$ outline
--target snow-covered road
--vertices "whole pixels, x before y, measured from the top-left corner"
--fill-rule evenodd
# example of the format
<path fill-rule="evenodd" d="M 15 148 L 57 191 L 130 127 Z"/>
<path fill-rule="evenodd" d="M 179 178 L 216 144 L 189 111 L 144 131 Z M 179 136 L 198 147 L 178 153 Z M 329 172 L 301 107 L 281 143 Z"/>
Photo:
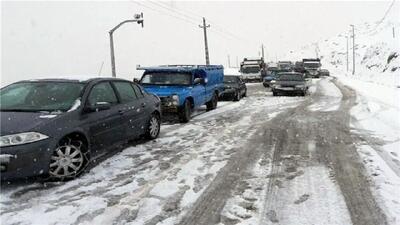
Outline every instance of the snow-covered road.
<path fill-rule="evenodd" d="M 19 183 L 2 185 L 0 204 L 2 224 L 192 224 L 331 224 L 386 224 L 386 219 L 371 193 L 369 180 L 364 171 L 364 167 L 356 150 L 359 137 L 350 131 L 350 109 L 355 105 L 355 95 L 353 91 L 337 83 L 336 79 L 322 79 L 316 82 L 311 95 L 305 97 L 274 97 L 260 84 L 248 85 L 248 97 L 238 102 L 220 102 L 217 109 L 210 112 L 200 109 L 188 124 L 164 124 L 160 136 L 157 140 L 128 147 L 100 163 L 78 179 L 64 183 Z"/>

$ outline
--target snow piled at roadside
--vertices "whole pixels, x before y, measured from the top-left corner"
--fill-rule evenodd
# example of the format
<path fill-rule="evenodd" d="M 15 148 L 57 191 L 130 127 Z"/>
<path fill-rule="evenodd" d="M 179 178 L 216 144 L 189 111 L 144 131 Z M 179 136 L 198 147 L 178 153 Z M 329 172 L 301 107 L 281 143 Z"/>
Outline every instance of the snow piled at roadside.
<path fill-rule="evenodd" d="M 331 81 L 330 83 L 331 78 L 326 78 L 328 79 L 323 79 L 319 81 L 319 87 L 320 87 L 318 91 L 321 93 L 321 97 L 318 102 L 315 103 L 309 106 L 310 111 L 325 111 L 323 112 L 331 111 L 335 111 L 339 109 L 342 98 L 343 97 L 341 92 Z"/>

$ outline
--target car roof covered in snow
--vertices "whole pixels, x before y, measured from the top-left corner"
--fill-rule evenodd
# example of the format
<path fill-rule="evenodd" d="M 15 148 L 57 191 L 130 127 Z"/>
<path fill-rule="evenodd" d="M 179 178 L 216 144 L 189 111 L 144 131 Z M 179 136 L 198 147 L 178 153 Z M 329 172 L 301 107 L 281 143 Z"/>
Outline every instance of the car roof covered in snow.
<path fill-rule="evenodd" d="M 54 78 L 49 78 L 33 79 L 18 81 L 21 82 L 69 82 L 84 83 L 88 83 L 92 81 L 112 80 L 121 80 L 125 81 L 127 80 L 118 78 L 110 77 L 80 77 L 82 76 L 78 77 L 70 76 L 72 77 Z"/>
<path fill-rule="evenodd" d="M 175 72 L 173 71 L 180 72 L 188 72 L 188 73 L 200 70 L 206 71 L 205 70 L 223 69 L 223 65 L 161 65 L 161 66 L 141 67 L 137 67 L 137 70 L 145 70 L 145 74 L 147 72 Z"/>

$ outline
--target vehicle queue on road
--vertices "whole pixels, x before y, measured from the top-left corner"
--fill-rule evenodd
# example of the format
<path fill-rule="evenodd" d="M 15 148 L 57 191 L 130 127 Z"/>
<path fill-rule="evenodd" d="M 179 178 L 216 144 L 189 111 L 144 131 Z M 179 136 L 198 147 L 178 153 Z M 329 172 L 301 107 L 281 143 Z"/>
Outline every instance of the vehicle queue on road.
<path fill-rule="evenodd" d="M 176 116 L 182 124 L 190 121 L 193 110 L 205 104 L 207 111 L 216 109 L 219 99 L 238 101 L 247 95 L 247 86 L 240 76 L 224 75 L 223 66 L 219 65 L 169 65 L 165 66 L 138 68 L 144 71 L 142 78 L 136 82 L 113 78 L 96 78 L 80 80 L 74 79 L 46 79 L 19 81 L 0 89 L 1 104 L 1 116 L 0 157 L 1 180 L 6 180 L 39 176 L 48 180 L 70 180 L 83 173 L 91 162 L 104 155 L 111 149 L 130 140 L 135 140 L 139 138 L 154 139 L 159 136 L 162 116 L 169 114 Z M 264 78 L 263 86 L 270 87 L 274 95 L 293 93 L 306 95 L 309 86 L 306 73 L 281 71 L 272 67 Z"/>

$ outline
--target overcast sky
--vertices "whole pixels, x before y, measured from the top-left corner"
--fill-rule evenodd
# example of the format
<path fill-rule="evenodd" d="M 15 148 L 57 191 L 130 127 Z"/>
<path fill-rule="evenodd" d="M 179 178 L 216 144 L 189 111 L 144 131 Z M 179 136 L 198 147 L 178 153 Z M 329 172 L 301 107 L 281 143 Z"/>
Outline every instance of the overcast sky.
<path fill-rule="evenodd" d="M 169 1 L 158 2 L 154 1 L 89 1 L 85 2 L 77 1 L 12 2 L 2 1 L 1 6 L 2 65 L 1 86 L 23 79 L 72 75 L 98 75 L 102 65 L 101 76 L 111 75 L 109 40 L 108 31 L 120 22 L 132 18 L 135 13 L 143 12 L 145 22 L 144 29 L 136 24 L 126 24 L 116 31 L 114 35 L 117 76 L 131 80 L 136 72 L 136 65 L 183 64 L 205 64 L 203 32 L 198 26 L 201 22 L 201 16 L 205 17 L 210 25 L 208 37 L 211 63 L 227 66 L 229 53 L 232 65 L 236 65 L 236 58 L 242 59 L 247 56 L 257 56 L 261 50 L 261 43 L 265 45 L 266 58 L 270 60 L 281 59 L 288 51 L 297 49 L 304 45 L 327 38 L 349 29 L 349 24 L 361 24 L 365 22 L 374 22 L 381 19 L 392 1 L 377 1 L 373 2 L 357 1 L 352 2 L 334 1 L 309 1 L 305 2 L 277 1 L 250 2 L 246 1 L 199 1 L 195 2 Z M 400 10 L 396 2 L 396 10 Z"/>

